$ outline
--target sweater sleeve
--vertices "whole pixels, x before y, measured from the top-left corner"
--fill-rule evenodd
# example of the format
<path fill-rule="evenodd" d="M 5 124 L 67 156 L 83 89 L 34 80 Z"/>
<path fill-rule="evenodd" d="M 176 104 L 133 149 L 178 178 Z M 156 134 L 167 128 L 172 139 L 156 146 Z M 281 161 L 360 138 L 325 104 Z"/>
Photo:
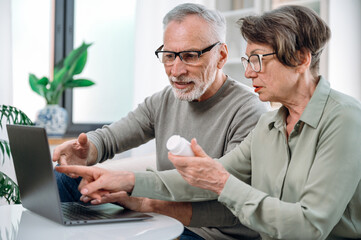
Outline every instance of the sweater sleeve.
<path fill-rule="evenodd" d="M 161 172 L 152 170 L 145 172 L 135 172 L 135 184 L 132 192 L 132 196 L 139 197 L 146 197 L 154 199 L 167 200 L 167 201 L 192 202 L 211 200 L 217 199 L 218 195 L 211 191 L 192 186 L 187 183 L 177 171 L 178 170 L 172 169 L 174 170 L 161 171 Z"/>
<path fill-rule="evenodd" d="M 154 130 L 154 124 L 156 112 L 162 100 L 162 91 L 151 96 L 145 99 L 143 103 L 139 104 L 137 108 L 133 111 L 129 112 L 127 116 L 109 125 L 105 125 L 100 129 L 86 133 L 90 141 L 95 144 L 98 152 L 97 162 L 101 162 L 113 158 L 115 154 L 137 147 L 147 142 L 155 137 Z"/>
<path fill-rule="evenodd" d="M 235 110 L 235 114 L 227 134 L 228 137 L 225 149 L 225 154 L 231 151 L 242 142 L 256 125 L 262 114 L 263 114 L 271 110 L 270 104 L 267 102 L 263 102 L 259 101 L 258 96 L 249 97 L 248 95 L 248 100 L 241 105 L 239 109 Z"/>
<path fill-rule="evenodd" d="M 192 202 L 192 217 L 189 227 L 226 227 L 233 226 L 239 223 L 238 219 L 226 206 L 215 200 L 211 201 L 199 202 Z"/>

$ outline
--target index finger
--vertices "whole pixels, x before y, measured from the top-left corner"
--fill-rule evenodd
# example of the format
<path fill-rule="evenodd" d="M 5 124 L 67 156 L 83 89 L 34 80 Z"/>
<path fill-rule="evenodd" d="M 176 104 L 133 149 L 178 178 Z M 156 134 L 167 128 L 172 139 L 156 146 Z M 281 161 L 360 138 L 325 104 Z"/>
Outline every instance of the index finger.
<path fill-rule="evenodd" d="M 57 166 L 56 165 L 55 170 L 61 173 L 70 174 L 75 174 L 84 177 L 89 177 L 94 175 L 94 169 L 90 168 L 92 167 L 85 166 L 65 165 L 67 166 L 61 165 L 63 166 Z"/>
<path fill-rule="evenodd" d="M 81 187 L 79 187 L 79 190 L 82 195 L 87 195 L 92 197 L 93 198 L 101 200 L 102 195 L 110 193 L 109 191 L 103 189 L 103 185 L 100 181 L 96 180 L 95 181 L 89 182 Z"/>

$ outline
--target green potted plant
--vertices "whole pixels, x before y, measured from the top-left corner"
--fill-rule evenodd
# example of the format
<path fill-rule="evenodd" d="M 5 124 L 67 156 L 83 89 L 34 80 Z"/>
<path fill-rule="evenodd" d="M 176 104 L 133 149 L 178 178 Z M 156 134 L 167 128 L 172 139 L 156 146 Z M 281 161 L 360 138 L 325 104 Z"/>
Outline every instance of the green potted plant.
<path fill-rule="evenodd" d="M 25 113 L 18 109 L 12 106 L 4 105 L 0 105 L 0 132 L 4 131 L 3 123 L 13 124 L 28 125 L 34 125 Z M 18 186 L 8 175 L 1 171 L 0 172 L 0 198 L 4 198 L 9 204 L 12 203 L 18 204 L 21 203 L 19 191 Z M 10 159 L 11 155 L 9 144 L 7 139 L 0 139 L 0 165 L 2 166 L 7 158 Z"/>
<path fill-rule="evenodd" d="M 88 79 L 75 79 L 74 77 L 82 72 L 87 62 L 87 50 L 91 45 L 83 42 L 81 46 L 73 50 L 61 61 L 55 65 L 53 79 L 51 80 L 47 77 L 38 78 L 32 73 L 29 74 L 29 82 L 32 90 L 41 96 L 46 100 L 46 107 L 39 112 L 36 122 L 37 125 L 45 127 L 47 131 L 48 135 L 61 135 L 65 133 L 67 124 L 67 114 L 65 110 L 59 106 L 59 101 L 65 90 L 80 87 L 86 87 L 91 86 L 96 83 Z"/>

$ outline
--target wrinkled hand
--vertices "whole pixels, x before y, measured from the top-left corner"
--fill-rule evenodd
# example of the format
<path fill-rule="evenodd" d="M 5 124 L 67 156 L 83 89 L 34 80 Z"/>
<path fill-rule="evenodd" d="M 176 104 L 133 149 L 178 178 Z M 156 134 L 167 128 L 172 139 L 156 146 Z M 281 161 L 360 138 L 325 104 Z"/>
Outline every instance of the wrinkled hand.
<path fill-rule="evenodd" d="M 100 201 L 103 196 L 110 193 L 121 192 L 119 191 L 131 192 L 133 189 L 135 181 L 135 177 L 132 172 L 118 171 L 112 171 L 101 168 L 96 167 L 82 166 L 56 166 L 55 168 L 57 172 L 68 174 L 72 174 L 77 175 L 82 177 L 82 180 L 79 185 L 78 189 L 82 195 L 87 196 L 91 199 L 96 199 Z"/>
<path fill-rule="evenodd" d="M 191 220 L 192 214 L 192 207 L 191 203 L 187 202 L 171 202 L 141 197 L 133 197 L 129 196 L 126 192 L 122 191 L 121 192 L 106 194 L 102 197 L 100 201 L 96 199 L 92 199 L 87 196 L 83 195 L 80 199 L 85 202 L 90 202 L 95 205 L 99 204 L 108 203 L 117 203 L 124 207 L 135 211 L 147 213 L 154 212 L 169 216 L 174 218 L 178 220 L 185 226 L 189 226 Z"/>
<path fill-rule="evenodd" d="M 141 212 L 152 212 L 152 210 L 150 206 L 147 202 L 148 198 L 138 197 L 133 197 L 129 196 L 127 192 L 123 191 L 119 192 L 106 194 L 102 196 L 101 200 L 96 199 L 92 199 L 87 196 L 83 195 L 80 199 L 81 201 L 86 202 L 90 202 L 95 205 L 107 203 L 115 203 L 115 202 L 126 208 L 136 211 Z"/>
<path fill-rule="evenodd" d="M 56 147 L 53 153 L 53 161 L 58 163 L 60 165 L 90 165 L 95 163 L 97 156 L 97 151 L 94 145 L 88 141 L 87 134 L 81 133 L 77 139 L 68 141 Z M 79 176 L 71 175 L 71 177 L 77 177 Z"/>
<path fill-rule="evenodd" d="M 220 163 L 209 157 L 197 143 L 196 139 L 192 139 L 191 144 L 192 149 L 196 157 L 190 157 L 178 156 L 174 155 L 169 152 L 168 157 L 182 176 L 190 185 L 212 191 L 218 194 L 220 194 L 224 187 L 224 186 L 230 175 Z"/>

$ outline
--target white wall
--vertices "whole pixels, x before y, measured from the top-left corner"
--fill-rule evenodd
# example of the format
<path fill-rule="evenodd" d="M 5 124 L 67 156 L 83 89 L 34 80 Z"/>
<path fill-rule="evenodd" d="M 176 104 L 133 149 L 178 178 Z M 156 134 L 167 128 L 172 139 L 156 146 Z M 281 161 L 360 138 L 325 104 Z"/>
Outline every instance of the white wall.
<path fill-rule="evenodd" d="M 331 87 L 337 90 L 352 96 L 361 101 L 361 0 L 329 0 L 329 24 L 332 34 L 332 35 L 328 48 L 328 55 L 329 59 L 328 64 L 328 79 L 331 83 Z"/>
<path fill-rule="evenodd" d="M 12 61 L 11 54 L 11 45 L 12 47 L 11 40 L 12 42 L 11 35 L 11 0 L 1 0 L 0 3 L 0 104 L 11 105 L 12 103 L 12 76 L 11 65 Z"/>
<path fill-rule="evenodd" d="M 31 90 L 29 83 L 29 73 L 33 73 L 40 78 L 44 76 L 49 76 L 50 68 L 50 33 L 51 11 L 51 1 L 47 0 L 34 0 L 30 1 L 24 0 L 11 0 L 12 42 L 12 60 L 13 64 L 12 68 L 13 98 L 13 105 L 23 111 L 34 121 L 36 114 L 45 104 L 45 99 L 41 97 Z"/>
<path fill-rule="evenodd" d="M 12 105 L 12 71 L 11 64 L 12 60 L 11 55 L 11 0 L 0 0 L 0 105 Z M 2 162 L 2 154 L 0 151 L 0 170 L 6 174 L 14 180 L 15 180 L 15 174 L 12 162 L 7 157 L 3 165 Z M 0 139 L 7 139 L 6 131 L 4 129 L 0 129 Z M 5 199 L 0 199 L 0 206 L 6 203 Z M 5 121 L 3 121 L 3 126 L 5 126 Z"/>

